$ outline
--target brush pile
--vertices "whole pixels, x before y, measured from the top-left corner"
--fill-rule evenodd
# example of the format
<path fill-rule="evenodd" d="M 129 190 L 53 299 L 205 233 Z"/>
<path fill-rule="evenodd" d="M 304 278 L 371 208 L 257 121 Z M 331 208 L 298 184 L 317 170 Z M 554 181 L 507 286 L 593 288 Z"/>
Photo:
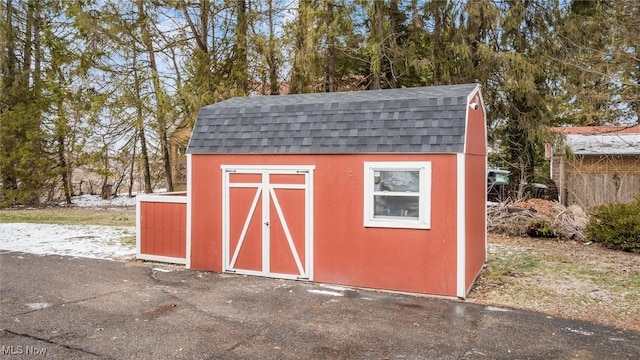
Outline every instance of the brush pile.
<path fill-rule="evenodd" d="M 514 236 L 547 237 L 581 241 L 584 237 L 584 230 L 588 221 L 588 216 L 581 207 L 574 205 L 567 207 L 557 202 L 534 198 L 528 200 L 508 203 L 488 203 L 487 212 L 488 232 L 499 233 Z"/>

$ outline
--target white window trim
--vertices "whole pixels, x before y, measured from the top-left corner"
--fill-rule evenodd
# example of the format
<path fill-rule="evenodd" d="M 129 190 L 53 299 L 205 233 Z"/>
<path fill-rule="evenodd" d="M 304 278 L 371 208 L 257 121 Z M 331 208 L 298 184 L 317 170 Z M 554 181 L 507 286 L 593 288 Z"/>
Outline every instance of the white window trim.
<path fill-rule="evenodd" d="M 431 209 L 431 162 L 419 161 L 401 161 L 397 162 L 364 162 L 364 227 L 371 227 L 396 228 L 421 229 L 430 229 Z M 420 180 L 419 204 L 419 215 L 418 219 L 407 219 L 399 217 L 395 218 L 374 218 L 374 203 L 373 199 L 375 191 L 374 186 L 374 171 L 419 171 Z"/>

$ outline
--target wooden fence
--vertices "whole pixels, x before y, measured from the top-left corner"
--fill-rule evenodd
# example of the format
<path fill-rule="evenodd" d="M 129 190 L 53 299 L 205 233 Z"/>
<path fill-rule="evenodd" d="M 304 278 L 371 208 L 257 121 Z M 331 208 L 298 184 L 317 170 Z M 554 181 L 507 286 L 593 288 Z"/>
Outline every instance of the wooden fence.
<path fill-rule="evenodd" d="M 628 202 L 634 199 L 634 197 L 640 194 L 640 155 L 630 155 L 626 156 L 577 156 L 574 160 L 565 162 L 564 189 L 566 204 L 577 204 L 586 209 L 590 209 L 598 205 L 607 203 Z"/>
<path fill-rule="evenodd" d="M 186 208 L 187 202 L 186 191 L 173 193 L 138 195 L 136 210 L 137 232 L 136 240 L 137 250 L 136 256 L 138 259 L 182 264 L 186 264 Z"/>

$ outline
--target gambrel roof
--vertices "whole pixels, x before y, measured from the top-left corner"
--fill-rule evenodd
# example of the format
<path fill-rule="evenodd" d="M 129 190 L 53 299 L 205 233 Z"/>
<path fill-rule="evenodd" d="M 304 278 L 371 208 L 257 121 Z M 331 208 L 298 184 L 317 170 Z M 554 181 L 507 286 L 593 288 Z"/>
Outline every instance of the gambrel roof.
<path fill-rule="evenodd" d="M 470 98 L 480 87 L 476 84 L 346 92 L 233 98 L 204 107 L 200 110 L 188 148 L 189 154 L 338 154 L 361 153 L 460 153 L 464 151 L 467 108 Z"/>

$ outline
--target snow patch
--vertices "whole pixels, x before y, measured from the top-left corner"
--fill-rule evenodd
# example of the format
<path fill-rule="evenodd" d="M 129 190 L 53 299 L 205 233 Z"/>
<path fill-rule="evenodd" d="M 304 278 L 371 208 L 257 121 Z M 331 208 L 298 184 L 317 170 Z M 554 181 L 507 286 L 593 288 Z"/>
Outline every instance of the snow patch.
<path fill-rule="evenodd" d="M 337 292 L 332 291 L 320 290 L 311 289 L 307 292 L 314 293 L 324 295 L 328 295 L 341 297 L 345 295 L 344 294 Z"/>
<path fill-rule="evenodd" d="M 321 287 L 333 290 L 345 292 L 343 291 L 354 291 L 354 289 L 346 287 L 334 285 L 320 284 L 320 288 Z"/>
<path fill-rule="evenodd" d="M 568 327 L 564 329 L 568 330 L 570 332 L 586 336 L 590 336 L 595 334 L 593 332 L 587 331 L 580 329 L 573 329 Z"/>
<path fill-rule="evenodd" d="M 68 225 L 46 224 L 16 223 L 0 223 L 0 250 L 13 251 L 44 255 L 60 255 L 104 259 L 123 259 L 134 258 L 136 251 L 133 245 L 123 245 L 122 240 L 135 235 L 135 227 L 124 227 L 89 225 Z"/>
<path fill-rule="evenodd" d="M 85 195 L 76 196 L 72 197 L 72 206 L 83 207 L 131 207 L 136 205 L 136 200 L 135 196 L 131 197 L 125 194 L 121 194 L 111 199 L 102 199 L 99 195 L 95 195 L 83 194 Z M 64 206 L 67 204 L 63 202 L 59 204 Z"/>
<path fill-rule="evenodd" d="M 503 312 L 512 312 L 512 310 L 506 308 L 502 308 L 490 306 L 486 306 L 485 308 L 490 311 Z"/>
<path fill-rule="evenodd" d="M 38 310 L 46 308 L 50 306 L 50 304 L 44 302 L 42 303 L 30 303 L 24 304 L 32 310 Z"/>

